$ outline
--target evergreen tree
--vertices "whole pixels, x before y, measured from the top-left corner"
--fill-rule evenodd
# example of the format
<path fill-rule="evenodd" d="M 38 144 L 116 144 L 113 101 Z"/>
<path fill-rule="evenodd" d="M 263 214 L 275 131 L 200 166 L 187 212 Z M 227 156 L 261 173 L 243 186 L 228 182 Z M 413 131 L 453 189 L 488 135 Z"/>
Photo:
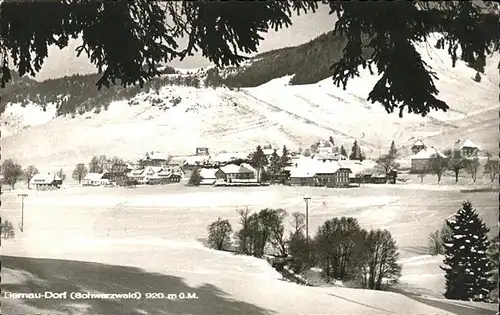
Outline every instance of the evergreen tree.
<path fill-rule="evenodd" d="M 499 237 L 497 234 L 493 239 L 488 250 L 488 255 L 490 260 L 492 264 L 492 270 L 490 274 L 491 278 L 491 282 L 497 286 L 490 292 L 490 297 L 493 302 L 498 303 L 499 293 L 499 258 L 500 260 L 499 249 L 500 245 L 499 241 Z"/>
<path fill-rule="evenodd" d="M 392 140 L 389 152 L 389 155 L 395 158 L 396 156 L 397 158 L 397 150 L 396 148 L 394 140 L 393 142 Z"/>
<path fill-rule="evenodd" d="M 287 147 L 285 146 L 283 146 L 282 152 L 280 160 L 280 171 L 282 171 L 287 165 L 291 159 L 290 157 L 290 153 Z"/>
<path fill-rule="evenodd" d="M 332 145 L 332 147 L 335 147 L 335 143 L 333 137 L 331 136 L 330 135 L 329 140 Z"/>
<path fill-rule="evenodd" d="M 345 157 L 347 158 L 348 156 L 346 151 L 343 145 L 342 145 L 340 150 L 340 154 Z"/>
<path fill-rule="evenodd" d="M 260 145 L 258 145 L 256 149 L 257 150 L 250 154 L 249 159 L 252 166 L 256 168 L 257 172 L 257 178 L 259 182 L 261 180 L 260 175 L 263 167 L 268 165 L 268 161 Z"/>
<path fill-rule="evenodd" d="M 188 184 L 190 186 L 199 186 L 202 179 L 201 175 L 200 174 L 200 168 L 195 168 L 192 172 L 189 179 Z"/>
<path fill-rule="evenodd" d="M 269 173 L 270 171 L 271 175 L 275 175 L 279 173 L 280 171 L 280 164 L 281 160 L 278 154 L 277 155 L 277 150 L 275 149 L 272 154 L 270 158 L 269 169 Z"/>
<path fill-rule="evenodd" d="M 351 152 L 350 156 L 349 154 L 349 159 L 352 160 L 359 160 L 361 157 L 361 153 L 360 148 L 357 142 L 357 140 L 355 140 L 352 147 Z"/>
<path fill-rule="evenodd" d="M 489 241 L 487 235 L 489 231 L 470 202 L 467 201 L 462 204 L 462 208 L 458 211 L 454 218 L 446 221 L 447 226 L 452 230 L 452 234 L 448 240 L 444 245 L 445 249 L 445 253 L 444 266 L 440 266 L 446 273 L 446 291 L 444 296 L 449 299 L 481 301 L 487 301 L 489 293 L 493 288 L 489 275 L 492 269 L 492 265 L 487 256 L 487 250 L 489 246 Z"/>

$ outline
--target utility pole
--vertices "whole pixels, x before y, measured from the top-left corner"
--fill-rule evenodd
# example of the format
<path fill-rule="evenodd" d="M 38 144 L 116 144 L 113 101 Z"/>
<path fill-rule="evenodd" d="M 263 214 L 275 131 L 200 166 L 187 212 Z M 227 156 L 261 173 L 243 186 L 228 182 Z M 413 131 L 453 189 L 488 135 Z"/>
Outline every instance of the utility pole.
<path fill-rule="evenodd" d="M 306 204 L 306 227 L 305 225 L 306 231 L 306 242 L 308 245 L 309 241 L 308 226 L 308 208 L 309 200 L 311 200 L 311 198 L 309 197 L 304 197 L 303 199 L 305 200 Z"/>
<path fill-rule="evenodd" d="M 17 196 L 22 198 L 22 204 L 21 221 L 21 225 L 19 226 L 21 231 L 22 232 L 23 232 L 24 216 L 24 198 L 28 196 L 27 194 L 17 194 L 19 195 Z"/>

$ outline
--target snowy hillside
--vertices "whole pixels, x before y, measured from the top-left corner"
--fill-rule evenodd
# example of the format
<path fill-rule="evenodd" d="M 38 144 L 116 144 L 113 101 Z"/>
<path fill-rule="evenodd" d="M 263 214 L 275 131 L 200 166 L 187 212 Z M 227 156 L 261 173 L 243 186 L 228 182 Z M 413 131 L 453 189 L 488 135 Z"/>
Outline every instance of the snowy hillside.
<path fill-rule="evenodd" d="M 286 145 L 294 149 L 308 147 L 319 138 L 325 139 L 332 135 L 338 145 L 342 144 L 349 149 L 356 138 L 365 154 L 375 156 L 386 150 L 393 139 L 398 147 L 406 146 L 417 137 L 426 138 L 428 143 L 444 148 L 449 147 L 458 138 L 469 138 L 482 149 L 494 151 L 498 148 L 498 117 L 498 54 L 489 59 L 481 83 L 473 82 L 475 71 L 459 61 L 453 69 L 445 50 L 436 50 L 432 44 L 420 49 L 425 60 L 437 73 L 440 80 L 436 82 L 441 97 L 452 108 L 447 112 L 433 112 L 426 118 L 407 114 L 401 119 L 396 114 L 388 115 L 380 104 L 371 104 L 366 101 L 367 96 L 377 79 L 365 71 L 360 78 L 351 80 L 346 91 L 334 86 L 330 78 L 309 85 L 288 85 L 292 75 L 278 78 L 255 88 L 215 88 L 166 85 L 155 91 L 146 91 L 131 98 L 102 105 L 105 109 L 78 114 L 73 118 L 69 115 L 54 118 L 54 107 L 49 104 L 38 104 L 47 107 L 44 113 L 36 104 L 29 104 L 22 108 L 16 103 L 8 103 L 2 116 L 2 135 L 1 144 L 6 158 L 15 158 L 22 164 L 35 164 L 40 169 L 61 167 L 71 170 L 77 162 L 87 162 L 93 154 L 105 154 L 126 157 L 157 149 L 175 155 L 193 154 L 197 146 L 209 147 L 212 152 L 250 149 L 259 144 Z M 199 75 L 201 81 L 207 70 L 197 69 L 189 73 Z"/>

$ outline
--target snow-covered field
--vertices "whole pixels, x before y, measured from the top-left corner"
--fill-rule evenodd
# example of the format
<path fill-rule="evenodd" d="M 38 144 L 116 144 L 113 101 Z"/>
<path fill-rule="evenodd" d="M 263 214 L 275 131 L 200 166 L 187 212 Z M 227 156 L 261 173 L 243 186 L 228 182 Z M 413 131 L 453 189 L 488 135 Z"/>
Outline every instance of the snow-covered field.
<path fill-rule="evenodd" d="M 244 207 L 257 211 L 265 207 L 283 207 L 289 212 L 304 211 L 303 196 L 310 196 L 309 221 L 311 234 L 324 221 L 335 216 L 355 216 L 364 228 L 387 228 L 394 236 L 402 252 L 403 282 L 413 286 L 424 286 L 438 295 L 442 288 L 429 288 L 430 284 L 441 286 L 443 281 L 433 274 L 439 259 L 431 257 L 435 264 L 421 264 L 422 270 L 414 257 L 420 248 L 426 244 L 427 235 L 441 225 L 444 219 L 458 210 L 462 201 L 469 199 L 492 228 L 491 234 L 497 233 L 497 193 L 466 194 L 455 191 L 388 189 L 383 185 L 369 185 L 353 189 L 333 189 L 277 186 L 268 187 L 228 188 L 201 187 L 189 188 L 181 184 L 172 185 L 129 188 L 91 188 L 73 187 L 55 191 L 43 192 L 31 191 L 25 200 L 24 233 L 17 232 L 16 239 L 2 241 L 2 255 L 12 256 L 74 260 L 140 268 L 142 271 L 85 263 L 55 262 L 27 262 L 21 259 L 7 259 L 8 265 L 3 262 L 2 280 L 11 278 L 28 285 L 18 278 L 35 277 L 34 273 L 46 270 L 37 265 L 62 270 L 53 275 L 45 271 L 41 280 L 31 282 L 43 287 L 43 283 L 62 280 L 81 285 L 80 290 L 116 291 L 120 289 L 121 282 L 139 273 L 165 281 L 162 290 L 168 290 L 173 277 L 181 277 L 184 284 L 171 285 L 175 288 L 183 287 L 190 292 L 199 292 L 199 301 L 184 301 L 186 306 L 169 306 L 156 301 L 121 305 L 129 311 L 135 308 L 157 315 L 152 306 L 164 309 L 165 314 L 185 311 L 207 314 L 201 307 L 206 307 L 209 313 L 258 313 L 275 312 L 281 314 L 299 313 L 320 314 L 475 314 L 466 311 L 470 306 L 457 305 L 450 301 L 440 301 L 422 297 L 407 297 L 395 293 L 366 291 L 343 288 L 316 288 L 304 287 L 279 280 L 281 276 L 262 260 L 210 250 L 203 247 L 198 240 L 206 237 L 206 226 L 220 216 L 229 219 L 234 229 L 238 229 L 236 209 Z M 20 201 L 17 196 L 19 190 L 2 194 L 2 220 L 11 220 L 16 226 L 20 221 Z M 13 301 L 3 299 L 2 304 L 17 310 L 23 307 L 35 307 L 39 310 L 62 310 L 58 302 L 20 306 Z M 89 279 L 87 284 L 71 280 L 81 278 L 75 270 L 89 270 Z M 104 309 L 116 311 L 116 304 L 94 307 L 89 315 Z M 157 290 L 159 285 L 143 283 L 139 291 Z M 99 280 L 94 271 L 101 274 L 117 286 L 105 286 L 105 278 Z M 72 306 L 65 305 L 70 314 L 81 314 Z M 110 277 L 113 267 L 123 276 Z M 22 284 L 11 285 L 20 290 Z M 213 304 L 218 298 L 221 306 Z M 490 314 L 483 309 L 480 314 Z M 245 301 L 241 305 L 233 301 Z"/>

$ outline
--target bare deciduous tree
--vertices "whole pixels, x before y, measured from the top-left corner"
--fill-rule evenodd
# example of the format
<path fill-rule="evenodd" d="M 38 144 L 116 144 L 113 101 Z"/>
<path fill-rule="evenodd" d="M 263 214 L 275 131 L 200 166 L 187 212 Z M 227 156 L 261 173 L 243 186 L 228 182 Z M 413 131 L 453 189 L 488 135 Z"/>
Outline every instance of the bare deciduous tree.
<path fill-rule="evenodd" d="M 78 164 L 77 164 L 72 174 L 72 178 L 77 181 L 80 184 L 84 177 L 87 175 L 88 171 L 88 170 L 84 163 L 80 163 Z"/>
<path fill-rule="evenodd" d="M 26 181 L 28 185 L 28 189 L 30 189 L 30 182 L 33 177 L 40 172 L 38 170 L 34 165 L 29 165 L 24 171 L 24 176 Z"/>
<path fill-rule="evenodd" d="M 230 245 L 231 241 L 230 237 L 232 232 L 232 228 L 228 220 L 223 220 L 219 217 L 215 222 L 211 223 L 208 227 L 208 244 L 213 248 L 218 250 L 222 250 L 227 249 Z"/>
<path fill-rule="evenodd" d="M 461 158 L 450 158 L 448 164 L 448 168 L 454 172 L 455 178 L 455 183 L 458 183 L 459 176 L 460 170 L 461 170 L 465 168 L 465 161 Z"/>
<path fill-rule="evenodd" d="M 468 173 L 470 174 L 473 181 L 475 183 L 477 179 L 477 175 L 480 165 L 479 159 L 477 158 L 473 158 L 471 159 L 466 159 L 465 162 L 465 166 Z"/>

